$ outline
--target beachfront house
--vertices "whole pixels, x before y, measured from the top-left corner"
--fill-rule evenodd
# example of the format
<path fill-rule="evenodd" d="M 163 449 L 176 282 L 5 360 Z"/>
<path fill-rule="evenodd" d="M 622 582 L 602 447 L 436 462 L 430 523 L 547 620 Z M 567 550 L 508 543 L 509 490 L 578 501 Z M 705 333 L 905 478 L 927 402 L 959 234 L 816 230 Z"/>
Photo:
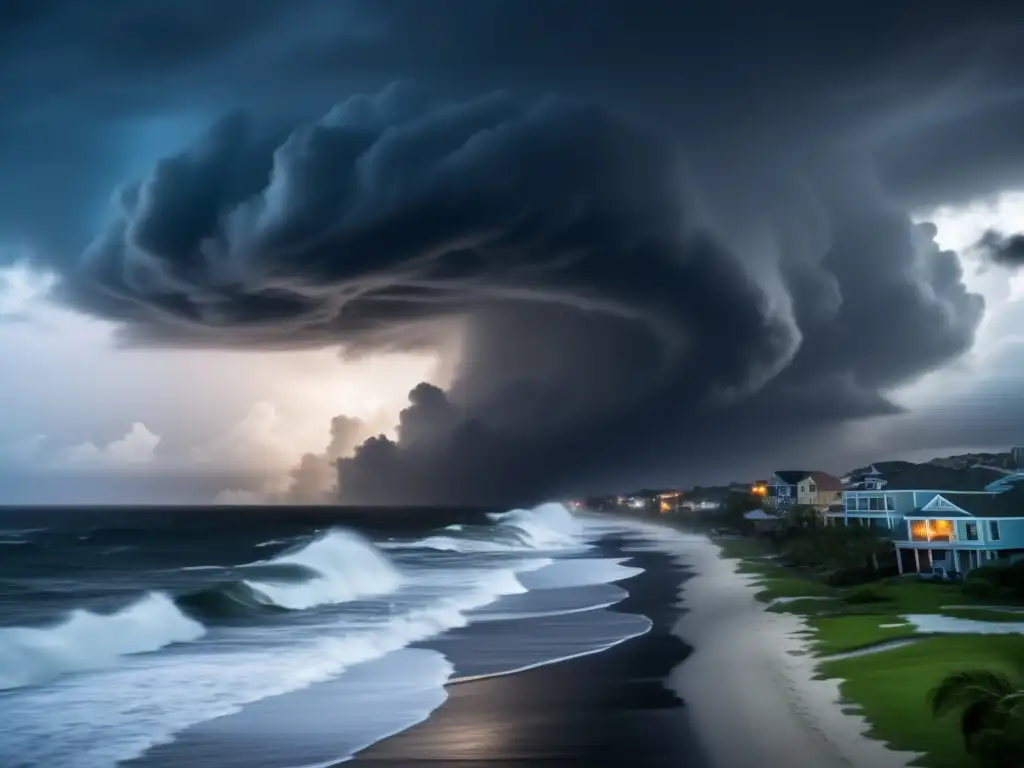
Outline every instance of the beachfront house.
<path fill-rule="evenodd" d="M 811 473 L 805 470 L 780 470 L 773 474 L 766 484 L 765 504 L 778 509 L 784 509 L 789 506 L 797 503 L 799 483 Z"/>
<path fill-rule="evenodd" d="M 961 573 L 1001 560 L 1013 560 L 1024 553 L 1024 484 L 1007 481 L 1006 471 L 987 467 L 956 469 L 924 464 L 895 467 L 886 471 L 875 465 L 850 477 L 843 495 L 843 507 L 827 513 L 831 523 L 874 528 L 880 534 L 893 540 L 900 572 L 920 572 L 940 567 Z"/>
<path fill-rule="evenodd" d="M 811 471 L 798 481 L 796 504 L 813 507 L 820 512 L 824 512 L 837 501 L 842 499 L 844 485 L 840 479 L 828 473 L 821 471 Z"/>
<path fill-rule="evenodd" d="M 901 572 L 917 572 L 940 567 L 963 574 L 976 567 L 1016 561 L 1024 556 L 1024 485 L 1018 485 L 1009 490 L 994 494 L 984 493 L 940 493 L 922 507 L 905 516 L 906 526 L 894 540 Z"/>

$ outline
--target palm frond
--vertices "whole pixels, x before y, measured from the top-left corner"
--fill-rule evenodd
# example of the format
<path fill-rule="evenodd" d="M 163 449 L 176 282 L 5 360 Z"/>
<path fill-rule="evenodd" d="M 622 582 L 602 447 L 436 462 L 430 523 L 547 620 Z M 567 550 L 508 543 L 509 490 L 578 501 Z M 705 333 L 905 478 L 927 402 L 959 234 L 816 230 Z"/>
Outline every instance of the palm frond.
<path fill-rule="evenodd" d="M 992 700 L 993 704 L 1002 698 L 1016 691 L 1016 687 L 1005 674 L 989 670 L 965 670 L 947 675 L 928 695 L 933 715 L 937 717 L 981 700 Z"/>
<path fill-rule="evenodd" d="M 965 706 L 961 712 L 960 729 L 965 742 L 969 746 L 978 734 L 986 730 L 998 729 L 1006 718 L 1004 713 L 999 709 L 999 700 L 994 698 L 979 698 Z"/>

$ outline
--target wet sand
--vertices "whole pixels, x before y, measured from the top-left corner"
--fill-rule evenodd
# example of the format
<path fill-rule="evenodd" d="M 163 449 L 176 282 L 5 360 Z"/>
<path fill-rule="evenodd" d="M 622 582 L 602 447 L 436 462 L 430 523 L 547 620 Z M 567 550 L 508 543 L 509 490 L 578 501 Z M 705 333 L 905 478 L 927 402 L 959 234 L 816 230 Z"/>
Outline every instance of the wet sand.
<path fill-rule="evenodd" d="M 679 534 L 681 556 L 693 566 L 697 576 L 683 585 L 682 596 L 688 610 L 674 629 L 696 649 L 689 659 L 671 674 L 670 686 L 691 703 L 691 716 L 713 766 L 732 767 L 787 768 L 794 766 L 876 768 L 903 768 L 916 755 L 896 752 L 865 736 L 869 724 L 840 703 L 839 680 L 816 680 L 816 660 L 808 651 L 806 622 L 796 615 L 770 612 L 755 599 L 754 577 L 736 573 L 737 561 L 721 560 L 716 546 L 701 537 Z"/>
<path fill-rule="evenodd" d="M 752 577 L 736 573 L 736 561 L 721 560 L 718 548 L 703 536 L 666 530 L 657 551 L 629 552 L 646 572 L 622 584 L 631 594 L 615 610 L 647 615 L 655 624 L 649 633 L 604 652 L 512 675 L 451 685 L 448 700 L 426 721 L 357 755 L 354 764 L 457 765 L 461 768 L 506 768 L 510 766 L 672 766 L 676 768 L 903 768 L 915 755 L 894 752 L 866 736 L 867 722 L 839 703 L 838 680 L 815 680 L 815 659 L 807 652 L 806 626 L 799 616 L 766 612 L 766 606 L 756 601 Z"/>
<path fill-rule="evenodd" d="M 516 674 L 450 685 L 448 699 L 427 721 L 365 750 L 346 765 L 457 765 L 461 768 L 495 768 L 511 766 L 606 766 L 702 768 L 708 765 L 689 725 L 689 716 L 682 700 L 663 684 L 673 670 L 691 651 L 672 631 L 681 613 L 677 603 L 680 583 L 690 575 L 671 555 L 657 552 L 632 553 L 645 572 L 622 583 L 631 594 L 615 610 L 646 615 L 654 622 L 650 632 L 602 652 Z"/>

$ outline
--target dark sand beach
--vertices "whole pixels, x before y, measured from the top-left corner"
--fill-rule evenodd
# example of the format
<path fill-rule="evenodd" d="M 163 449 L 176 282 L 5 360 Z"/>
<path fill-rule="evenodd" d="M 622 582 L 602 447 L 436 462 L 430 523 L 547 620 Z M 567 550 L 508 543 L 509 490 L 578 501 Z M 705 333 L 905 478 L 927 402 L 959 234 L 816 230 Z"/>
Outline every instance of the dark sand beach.
<path fill-rule="evenodd" d="M 623 583 L 631 595 L 613 609 L 618 611 L 643 614 L 654 622 L 650 632 L 602 652 L 510 675 L 452 684 L 448 700 L 423 723 L 367 749 L 345 765 L 457 765 L 461 768 L 498 768 L 502 766 L 612 766 L 692 768 L 709 765 L 691 728 L 685 703 L 664 685 L 673 668 L 685 660 L 691 649 L 672 632 L 682 610 L 678 603 L 680 584 L 691 575 L 667 553 L 652 552 L 628 552 L 644 572 Z"/>

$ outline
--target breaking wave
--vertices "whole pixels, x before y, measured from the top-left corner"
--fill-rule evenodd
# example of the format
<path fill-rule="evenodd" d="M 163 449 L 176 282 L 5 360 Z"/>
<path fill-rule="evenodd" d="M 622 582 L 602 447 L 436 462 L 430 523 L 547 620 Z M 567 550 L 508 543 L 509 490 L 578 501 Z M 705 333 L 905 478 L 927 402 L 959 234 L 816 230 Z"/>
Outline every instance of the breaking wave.
<path fill-rule="evenodd" d="M 154 592 L 113 614 L 100 614 L 84 610 L 75 610 L 60 624 L 46 628 L 0 628 L 0 691 L 43 682 L 66 673 L 111 666 L 122 656 L 155 651 L 170 644 L 193 641 L 205 634 L 203 625 L 184 614 L 166 594 Z"/>
<path fill-rule="evenodd" d="M 238 618 L 272 612 L 303 610 L 322 605 L 334 604 L 387 594 L 397 589 L 401 582 L 400 574 L 388 559 L 370 542 L 354 533 L 340 530 L 330 530 L 298 548 L 270 559 L 241 566 L 237 569 L 253 577 L 225 581 L 181 596 L 176 601 L 181 608 L 194 617 L 206 620 Z"/>
<path fill-rule="evenodd" d="M 288 580 L 266 577 L 260 580 L 246 580 L 242 582 L 263 600 L 285 609 L 302 610 L 320 605 L 340 603 L 390 593 L 401 585 L 401 577 L 397 569 L 372 543 L 355 533 L 335 529 L 326 532 L 300 548 L 248 566 L 292 567 L 307 570 L 311 577 L 305 580 Z"/>
<path fill-rule="evenodd" d="M 111 666 L 122 656 L 155 651 L 170 644 L 197 640 L 207 632 L 204 624 L 220 620 L 334 604 L 389 593 L 397 588 L 402 580 L 397 570 L 371 543 L 356 534 L 332 529 L 301 547 L 271 559 L 239 567 L 259 574 L 259 578 L 227 581 L 173 598 L 161 592 L 152 592 L 114 614 L 101 614 L 82 609 L 72 611 L 62 623 L 48 628 L 0 628 L 0 690 L 38 684 L 63 674 Z"/>
<path fill-rule="evenodd" d="M 583 539 L 584 525 L 564 505 L 557 503 L 547 503 L 532 509 L 517 509 L 506 512 L 487 514 L 488 519 L 495 523 L 490 526 L 449 526 L 444 529 L 456 535 L 434 535 L 414 542 L 394 542 L 385 546 L 395 549 L 416 548 L 465 553 L 505 553 L 521 551 L 552 551 L 589 548 Z"/>

